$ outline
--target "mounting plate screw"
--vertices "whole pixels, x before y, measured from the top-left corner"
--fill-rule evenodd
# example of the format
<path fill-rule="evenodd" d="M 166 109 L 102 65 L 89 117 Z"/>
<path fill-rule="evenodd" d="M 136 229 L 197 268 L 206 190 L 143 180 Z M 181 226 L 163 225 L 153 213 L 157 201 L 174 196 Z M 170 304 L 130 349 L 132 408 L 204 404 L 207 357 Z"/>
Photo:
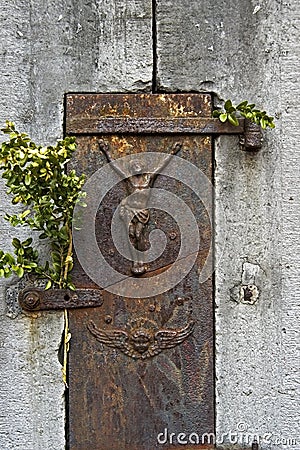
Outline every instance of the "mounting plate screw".
<path fill-rule="evenodd" d="M 38 293 L 39 292 L 33 291 L 26 293 L 25 294 L 21 300 L 20 302 L 23 307 L 28 310 L 33 310 L 37 308 L 40 304 L 40 297 Z"/>

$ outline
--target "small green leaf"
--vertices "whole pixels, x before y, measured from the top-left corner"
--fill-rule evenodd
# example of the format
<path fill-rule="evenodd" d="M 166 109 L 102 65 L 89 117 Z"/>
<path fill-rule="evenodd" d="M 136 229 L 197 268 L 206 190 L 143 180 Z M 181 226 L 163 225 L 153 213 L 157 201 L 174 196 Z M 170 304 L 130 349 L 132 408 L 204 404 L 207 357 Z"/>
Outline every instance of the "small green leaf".
<path fill-rule="evenodd" d="M 15 238 L 13 238 L 12 243 L 13 246 L 17 249 L 19 249 L 21 247 L 21 243 L 19 239 Z"/>
<path fill-rule="evenodd" d="M 214 110 L 212 114 L 212 115 L 214 118 L 218 118 L 220 116 L 221 112 L 220 110 Z"/>
<path fill-rule="evenodd" d="M 237 118 L 235 118 L 237 117 L 231 114 L 228 114 L 228 119 L 229 121 L 232 125 L 237 126 L 239 125 L 239 122 Z"/>
<path fill-rule="evenodd" d="M 30 268 L 37 268 L 38 267 L 37 263 L 33 262 L 30 262 L 29 266 L 30 264 Z"/>
<path fill-rule="evenodd" d="M 240 103 L 239 103 L 236 108 L 238 110 L 242 110 L 247 106 L 248 102 L 249 101 L 244 101 Z"/>
<path fill-rule="evenodd" d="M 53 263 L 53 267 L 57 273 L 60 273 L 61 269 L 61 265 L 57 263 Z"/>
<path fill-rule="evenodd" d="M 75 291 L 76 289 L 75 285 L 73 283 L 69 282 L 68 285 L 67 285 L 70 290 Z"/>
<path fill-rule="evenodd" d="M 222 113 L 219 117 L 219 118 L 222 123 L 226 122 L 227 118 L 228 118 L 227 113 Z"/>
<path fill-rule="evenodd" d="M 13 198 L 12 201 L 13 204 L 16 204 L 22 201 L 22 197 L 21 196 L 17 196 Z"/>
<path fill-rule="evenodd" d="M 50 289 L 52 285 L 52 281 L 50 280 L 48 280 L 47 285 L 46 283 L 45 290 L 46 290 Z"/>
<path fill-rule="evenodd" d="M 11 265 L 15 264 L 15 260 L 13 256 L 11 254 L 7 253 L 4 256 L 5 261 L 9 264 Z"/>
<path fill-rule="evenodd" d="M 25 180 L 24 181 L 26 186 L 30 185 L 31 181 L 31 177 L 30 174 L 26 174 L 25 176 Z"/>
<path fill-rule="evenodd" d="M 227 112 L 230 114 L 231 114 L 231 113 L 236 111 L 236 108 L 233 106 L 229 108 Z"/>
<path fill-rule="evenodd" d="M 15 271 L 20 278 L 22 278 L 24 274 L 24 269 L 22 267 L 18 267 L 16 271 Z"/>
<path fill-rule="evenodd" d="M 263 129 L 265 129 L 267 125 L 267 123 L 265 119 L 263 118 L 260 119 L 260 124 Z"/>
<path fill-rule="evenodd" d="M 232 106 L 232 102 L 229 98 L 225 103 L 224 107 L 227 112 L 229 111 L 229 110 Z"/>
<path fill-rule="evenodd" d="M 64 240 L 68 240 L 69 239 L 69 235 L 67 229 L 67 228 L 68 227 L 64 226 L 60 229 L 59 234 L 60 238 Z"/>
<path fill-rule="evenodd" d="M 59 253 L 55 251 L 53 251 L 52 253 L 51 251 L 51 255 L 53 262 L 54 262 L 58 263 L 60 266 L 61 258 L 60 253 Z"/>
<path fill-rule="evenodd" d="M 20 218 L 24 219 L 26 217 L 30 214 L 31 211 L 28 209 L 26 210 L 22 213 L 20 214 Z"/>
<path fill-rule="evenodd" d="M 25 247 L 27 247 L 32 244 L 33 239 L 31 237 L 29 238 L 24 241 L 23 241 L 22 245 Z"/>

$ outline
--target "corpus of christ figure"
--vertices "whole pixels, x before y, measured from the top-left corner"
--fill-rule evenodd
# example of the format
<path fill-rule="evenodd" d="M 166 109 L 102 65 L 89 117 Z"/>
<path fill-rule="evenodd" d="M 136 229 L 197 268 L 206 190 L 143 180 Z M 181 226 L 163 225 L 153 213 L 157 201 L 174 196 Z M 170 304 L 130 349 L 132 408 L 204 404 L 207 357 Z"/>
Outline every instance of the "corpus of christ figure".
<path fill-rule="evenodd" d="M 131 160 L 129 164 L 129 176 L 118 167 L 113 164 L 114 169 L 124 180 L 126 184 L 127 190 L 129 196 L 121 201 L 120 212 L 120 216 L 124 223 L 129 235 L 129 244 L 132 260 L 132 265 L 131 270 L 134 275 L 138 276 L 146 272 L 146 266 L 139 252 L 146 251 L 146 240 L 145 231 L 150 218 L 148 203 L 151 193 L 151 189 L 158 174 L 166 167 L 173 155 L 177 154 L 183 145 L 179 143 L 175 143 L 172 148 L 168 156 L 159 167 L 156 168 L 154 172 L 150 173 L 146 172 L 146 169 L 140 161 L 136 159 Z M 104 154 L 109 162 L 113 162 L 108 144 L 101 140 L 99 143 L 99 148 Z"/>

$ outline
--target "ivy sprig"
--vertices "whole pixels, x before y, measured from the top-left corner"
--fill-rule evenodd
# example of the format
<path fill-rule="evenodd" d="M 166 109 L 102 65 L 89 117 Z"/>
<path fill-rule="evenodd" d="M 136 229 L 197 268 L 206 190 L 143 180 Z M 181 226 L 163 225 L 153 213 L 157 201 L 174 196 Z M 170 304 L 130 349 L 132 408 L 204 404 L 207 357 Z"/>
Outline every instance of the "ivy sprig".
<path fill-rule="evenodd" d="M 237 126 L 239 125 L 238 117 L 244 117 L 252 122 L 253 122 L 265 129 L 268 127 L 275 128 L 274 117 L 269 116 L 265 111 L 260 110 L 256 108 L 255 104 L 249 104 L 247 100 L 240 103 L 235 107 L 230 99 L 225 102 L 223 111 L 219 109 L 213 111 L 213 117 L 218 118 L 222 123 L 229 121 L 232 125 Z"/>
<path fill-rule="evenodd" d="M 16 238 L 12 239 L 13 254 L 0 250 L 0 276 L 9 277 L 14 273 L 21 277 L 26 273 L 30 273 L 40 278 L 47 279 L 46 289 L 52 287 L 75 289 L 70 276 L 70 272 L 73 266 L 72 250 L 72 218 L 75 205 L 81 200 L 84 195 L 81 190 L 85 180 L 85 175 L 78 176 L 74 170 L 67 173 L 66 165 L 76 149 L 75 137 L 68 137 L 59 141 L 53 146 L 43 146 L 35 144 L 27 134 L 18 132 L 13 122 L 6 121 L 6 126 L 2 129 L 3 133 L 9 135 L 9 140 L 1 144 L 0 157 L 0 168 L 3 172 L 2 176 L 6 181 L 7 193 L 12 196 L 12 203 L 24 205 L 24 210 L 18 214 L 6 214 L 5 218 L 13 227 L 24 226 L 39 232 L 39 240 L 47 239 L 51 250 L 50 254 L 45 263 L 41 263 L 39 251 L 32 246 L 32 237 L 22 242 Z"/>

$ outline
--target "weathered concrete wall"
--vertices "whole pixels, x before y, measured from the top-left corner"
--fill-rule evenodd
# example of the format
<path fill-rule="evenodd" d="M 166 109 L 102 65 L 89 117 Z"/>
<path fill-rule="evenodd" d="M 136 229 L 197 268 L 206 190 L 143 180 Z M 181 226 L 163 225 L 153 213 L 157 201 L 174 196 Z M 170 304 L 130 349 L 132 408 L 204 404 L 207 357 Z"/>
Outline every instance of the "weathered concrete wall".
<path fill-rule="evenodd" d="M 225 99 L 229 97 L 237 101 L 249 99 L 276 115 L 277 130 L 265 133 L 265 145 L 259 154 L 248 154 L 240 151 L 236 138 L 222 138 L 217 142 L 215 156 L 216 212 L 216 256 L 218 265 L 216 273 L 216 396 L 217 430 L 220 441 L 234 442 L 237 436 L 228 433 L 237 433 L 240 440 L 247 433 L 257 433 L 266 438 L 261 440 L 262 448 L 300 448 L 299 429 L 299 313 L 299 182 L 299 149 L 297 119 L 299 112 L 298 98 L 299 60 L 299 31 L 300 3 L 294 0 L 288 2 L 274 1 L 248 1 L 232 2 L 221 0 L 199 2 L 180 0 L 176 2 L 158 0 L 157 13 L 158 20 L 157 43 L 158 65 L 157 83 L 160 89 L 171 91 L 208 90 Z M 243 284 L 256 284 L 260 292 L 258 301 L 253 305 L 241 303 L 239 292 Z M 225 211 L 225 223 L 218 212 L 222 206 Z M 288 439 L 298 439 L 297 445 Z"/>
<path fill-rule="evenodd" d="M 298 185 L 300 166 L 298 161 L 299 73 L 300 46 L 299 41 L 300 5 L 297 0 L 243 0 L 234 3 L 227 0 L 156 0 L 157 42 L 157 85 L 161 91 L 210 91 L 224 99 L 230 97 L 234 100 L 250 99 L 278 116 L 276 130 L 265 133 L 265 145 L 260 153 L 247 154 L 240 151 L 236 138 L 221 138 L 216 145 L 216 256 L 219 264 L 216 273 L 216 373 L 217 379 L 216 404 L 218 437 L 230 441 L 229 432 L 269 434 L 261 446 L 265 449 L 300 449 L 299 424 L 299 315 L 299 235 L 300 211 Z M 152 89 L 152 5 L 150 0 L 68 0 L 64 1 L 44 0 L 0 0 L 1 37 L 0 96 L 0 121 L 10 118 L 37 140 L 48 143 L 63 135 L 63 97 L 65 92 L 135 92 Z M 61 314 L 48 313 L 29 318 L 23 315 L 13 319 L 7 316 L 8 311 L 4 301 L 4 291 L 9 283 L 1 280 L 0 325 L 0 364 L 1 370 L 0 415 L 0 449 L 51 450 L 64 449 L 64 391 L 57 355 L 63 325 Z M 260 293 L 259 298 L 254 305 L 241 303 L 239 293 L 241 284 L 256 284 Z M 1 218 L 0 248 L 8 246 L 10 230 Z M 2 187 L 0 205 L 1 214 L 11 208 Z M 218 212 L 223 206 L 227 221 L 221 223 Z M 284 440 L 298 438 L 297 446 Z"/>

